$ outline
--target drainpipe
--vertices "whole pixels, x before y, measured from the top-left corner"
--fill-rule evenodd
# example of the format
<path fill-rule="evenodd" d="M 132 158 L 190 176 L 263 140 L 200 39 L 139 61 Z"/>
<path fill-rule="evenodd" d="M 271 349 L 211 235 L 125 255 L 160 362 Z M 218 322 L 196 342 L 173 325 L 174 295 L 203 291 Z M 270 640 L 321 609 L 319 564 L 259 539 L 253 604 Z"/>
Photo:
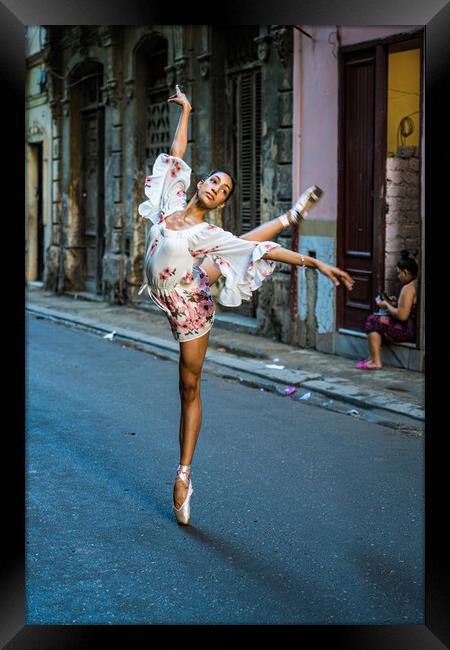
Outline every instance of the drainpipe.
<path fill-rule="evenodd" d="M 293 118 L 292 175 L 292 194 L 294 202 L 300 194 L 300 174 L 301 152 L 301 35 L 299 29 L 293 29 Z M 299 267 L 292 264 L 291 269 L 290 296 L 290 315 L 292 326 L 292 344 L 298 344 L 299 338 L 299 310 L 298 299 L 299 295 L 298 286 Z M 293 251 L 298 252 L 299 248 L 299 224 L 292 225 L 292 243 L 291 247 Z"/>

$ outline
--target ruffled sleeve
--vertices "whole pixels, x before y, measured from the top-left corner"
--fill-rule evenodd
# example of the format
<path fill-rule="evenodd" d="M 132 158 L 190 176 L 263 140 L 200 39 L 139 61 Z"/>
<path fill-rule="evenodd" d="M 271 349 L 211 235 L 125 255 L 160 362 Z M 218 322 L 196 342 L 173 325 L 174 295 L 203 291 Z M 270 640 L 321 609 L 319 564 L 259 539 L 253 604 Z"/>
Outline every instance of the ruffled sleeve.
<path fill-rule="evenodd" d="M 187 191 L 190 185 L 191 169 L 183 159 L 163 153 L 158 156 L 154 164 L 152 174 L 145 179 L 144 192 L 148 199 L 138 206 L 138 211 L 141 216 L 150 220 L 155 224 L 161 222 L 164 216 L 185 208 L 187 203 Z"/>
<path fill-rule="evenodd" d="M 276 260 L 263 259 L 263 255 L 273 249 L 281 246 L 277 243 L 270 241 L 259 242 L 242 239 L 219 227 L 212 225 L 192 233 L 189 238 L 189 251 L 195 259 L 195 265 L 199 265 L 204 257 L 209 258 L 220 270 L 225 279 L 225 283 L 219 295 L 218 300 L 220 304 L 230 307 L 237 307 L 244 301 L 250 300 L 252 292 L 260 287 L 264 279 L 272 274 L 276 265 Z"/>

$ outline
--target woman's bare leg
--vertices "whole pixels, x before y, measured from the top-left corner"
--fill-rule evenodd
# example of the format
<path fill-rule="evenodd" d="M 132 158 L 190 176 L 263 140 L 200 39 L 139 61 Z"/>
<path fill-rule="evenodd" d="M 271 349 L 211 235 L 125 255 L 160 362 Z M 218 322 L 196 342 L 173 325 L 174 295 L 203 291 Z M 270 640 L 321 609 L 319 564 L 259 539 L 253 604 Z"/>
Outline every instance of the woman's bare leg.
<path fill-rule="evenodd" d="M 191 465 L 201 426 L 202 416 L 202 404 L 200 392 L 201 374 L 209 338 L 209 333 L 191 341 L 180 342 L 179 377 L 179 389 L 181 406 L 179 436 L 180 450 L 180 464 Z M 181 479 L 175 481 L 174 492 L 174 499 L 175 505 L 178 509 L 186 499 L 188 487 Z"/>
<path fill-rule="evenodd" d="M 254 241 L 269 241 L 277 236 L 285 227 L 280 221 L 279 216 L 240 236 L 239 238 Z M 221 275 L 220 270 L 210 260 L 206 259 L 202 262 L 201 266 L 208 275 L 209 286 L 211 286 L 218 280 Z"/>
<path fill-rule="evenodd" d="M 240 236 L 240 238 L 248 240 L 257 241 L 269 241 L 278 235 L 281 231 L 285 230 L 285 226 L 281 222 L 279 217 L 275 217 L 275 218 L 267 222 L 262 224 L 245 234 Z"/>
<path fill-rule="evenodd" d="M 381 355 L 382 336 L 377 332 L 373 331 L 368 334 L 368 344 L 370 353 L 370 357 L 367 364 L 371 367 L 382 368 Z"/>

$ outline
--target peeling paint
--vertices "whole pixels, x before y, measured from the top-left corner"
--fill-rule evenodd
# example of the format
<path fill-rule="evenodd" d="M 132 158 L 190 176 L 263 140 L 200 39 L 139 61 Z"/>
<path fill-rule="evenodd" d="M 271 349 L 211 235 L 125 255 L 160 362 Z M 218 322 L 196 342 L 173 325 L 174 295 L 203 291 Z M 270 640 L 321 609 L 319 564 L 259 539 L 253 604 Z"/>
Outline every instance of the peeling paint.
<path fill-rule="evenodd" d="M 315 317 L 317 324 L 317 334 L 332 333 L 334 328 L 334 311 L 335 307 L 334 286 L 329 279 L 322 274 L 318 273 L 317 295 L 317 299 L 315 307 Z M 304 255 L 309 255 L 309 251 L 315 251 L 317 259 L 331 265 L 335 265 L 335 242 L 333 238 L 328 237 L 300 236 L 300 252 Z M 304 273 L 302 272 L 299 279 L 299 292 L 300 320 L 306 321 L 308 314 L 308 298 L 306 290 L 306 285 Z"/>

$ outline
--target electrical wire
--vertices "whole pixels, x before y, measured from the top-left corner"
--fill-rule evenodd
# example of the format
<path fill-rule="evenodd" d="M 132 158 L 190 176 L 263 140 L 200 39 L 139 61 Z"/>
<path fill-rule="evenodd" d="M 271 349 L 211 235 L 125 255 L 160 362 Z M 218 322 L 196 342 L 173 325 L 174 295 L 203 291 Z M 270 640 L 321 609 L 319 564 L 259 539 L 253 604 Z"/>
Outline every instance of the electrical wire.
<path fill-rule="evenodd" d="M 420 97 L 420 93 L 398 89 L 392 88 L 388 88 L 388 91 L 396 92 L 407 95 L 413 95 L 419 97 Z"/>
<path fill-rule="evenodd" d="M 340 35 L 339 31 L 339 27 L 337 25 L 336 30 L 337 31 L 330 32 L 329 36 L 328 37 L 328 43 L 333 46 L 332 54 L 337 60 L 336 48 L 340 49 L 341 43 Z M 332 38 L 334 35 L 335 39 L 333 41 Z"/>
<path fill-rule="evenodd" d="M 413 134 L 415 130 L 415 124 L 411 117 L 412 115 L 419 114 L 421 111 L 416 111 L 404 117 L 400 121 L 397 131 L 397 147 L 401 146 L 405 146 L 407 138 Z"/>

